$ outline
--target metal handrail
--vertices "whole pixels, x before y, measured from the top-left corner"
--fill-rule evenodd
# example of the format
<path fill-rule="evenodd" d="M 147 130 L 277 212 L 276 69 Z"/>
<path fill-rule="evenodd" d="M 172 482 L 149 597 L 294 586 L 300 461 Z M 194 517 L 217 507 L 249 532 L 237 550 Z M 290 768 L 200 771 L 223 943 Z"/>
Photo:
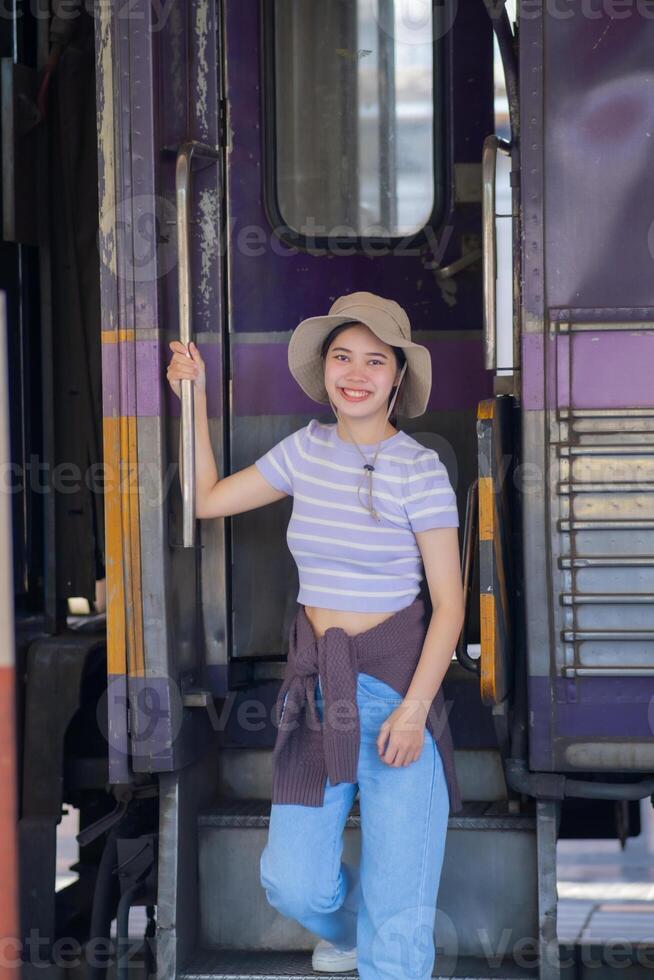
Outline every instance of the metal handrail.
<path fill-rule="evenodd" d="M 177 149 L 175 178 L 177 215 L 179 323 L 179 338 L 187 347 L 192 338 L 191 321 L 191 284 L 189 218 L 189 206 L 191 183 L 191 168 L 193 155 L 218 160 L 220 156 L 220 149 L 195 141 L 185 141 Z M 180 460 L 182 492 L 182 547 L 195 547 L 195 494 L 196 490 L 195 469 L 194 389 L 192 379 L 182 379 L 181 384 L 181 456 Z"/>
<path fill-rule="evenodd" d="M 475 479 L 468 488 L 463 543 L 463 585 L 465 608 L 464 622 L 456 649 L 456 656 L 459 663 L 465 668 L 475 673 L 480 674 L 480 660 L 470 657 L 467 651 L 467 639 L 469 615 L 472 596 L 475 549 L 478 541 L 478 479 Z"/>
<path fill-rule="evenodd" d="M 483 290 L 484 358 L 484 365 L 487 370 L 495 370 L 497 366 L 496 331 L 496 288 L 497 266 L 496 231 L 495 221 L 496 215 L 496 167 L 498 151 L 510 156 L 511 143 L 492 134 L 484 139 L 482 154 L 482 206 Z"/>

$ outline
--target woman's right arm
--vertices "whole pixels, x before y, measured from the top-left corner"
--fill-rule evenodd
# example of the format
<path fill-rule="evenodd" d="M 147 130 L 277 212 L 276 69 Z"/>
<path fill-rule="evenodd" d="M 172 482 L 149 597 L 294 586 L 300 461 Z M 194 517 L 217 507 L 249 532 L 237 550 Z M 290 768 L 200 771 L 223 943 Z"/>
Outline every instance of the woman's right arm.
<path fill-rule="evenodd" d="M 195 428 L 196 518 L 225 517 L 248 511 L 279 500 L 288 495 L 284 492 L 276 489 L 265 479 L 254 464 L 222 479 L 219 478 L 210 439 L 207 411 L 205 366 L 196 346 L 191 342 L 188 353 L 182 341 L 172 341 L 170 345 L 173 355 L 167 369 L 167 377 L 176 396 L 181 397 L 181 380 L 186 378 L 193 379 Z M 181 439 L 180 435 L 180 458 L 181 462 Z"/>

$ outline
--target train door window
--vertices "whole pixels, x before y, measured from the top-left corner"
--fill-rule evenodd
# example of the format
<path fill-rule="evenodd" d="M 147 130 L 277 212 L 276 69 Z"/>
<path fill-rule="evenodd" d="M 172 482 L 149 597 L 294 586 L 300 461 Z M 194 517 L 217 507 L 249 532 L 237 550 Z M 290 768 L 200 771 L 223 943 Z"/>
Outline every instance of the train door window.
<path fill-rule="evenodd" d="M 434 39 L 434 10 L 430 2 L 419 5 L 420 16 L 409 20 L 404 0 L 274 0 L 267 44 L 273 46 L 272 71 L 266 76 L 274 98 L 270 189 L 275 197 L 267 202 L 282 226 L 299 236 L 314 238 L 398 237 L 416 234 L 428 223 L 435 223 L 442 210 L 443 189 L 438 72 L 439 45 Z"/>
<path fill-rule="evenodd" d="M 499 153 L 497 157 L 496 180 L 496 242 L 497 264 L 496 301 L 496 375 L 513 375 L 514 367 L 513 308 L 513 278 L 512 197 L 510 178 L 511 160 L 506 154 Z M 494 102 L 496 135 L 510 142 L 509 107 L 503 65 L 496 37 L 494 37 Z M 516 11 L 516 0 L 507 0 L 505 6 L 511 22 L 515 23 Z"/>

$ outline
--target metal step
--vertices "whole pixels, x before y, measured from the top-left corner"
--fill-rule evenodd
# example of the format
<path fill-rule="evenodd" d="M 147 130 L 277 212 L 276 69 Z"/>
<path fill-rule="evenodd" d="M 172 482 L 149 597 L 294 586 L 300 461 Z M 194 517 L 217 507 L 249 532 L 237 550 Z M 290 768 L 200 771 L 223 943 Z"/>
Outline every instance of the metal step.
<path fill-rule="evenodd" d="M 357 977 L 359 972 L 335 973 L 315 972 L 311 966 L 311 953 L 304 951 L 263 951 L 253 952 L 206 949 L 199 952 L 179 975 L 179 980 L 247 980 L 264 977 L 273 980 L 290 977 L 302 980 L 315 980 L 319 977 L 335 980 L 342 977 Z M 506 960 L 498 966 L 489 966 L 487 960 L 470 957 L 458 957 L 455 963 L 437 954 L 437 961 L 432 976 L 457 980 L 467 978 L 478 980 L 535 980 L 538 975 L 537 967 L 530 969 Z"/>
<path fill-rule="evenodd" d="M 272 781 L 272 748 L 275 729 L 270 723 L 270 744 L 263 744 L 269 733 L 252 732 L 252 737 L 259 737 L 260 745 L 248 745 L 236 744 L 236 739 L 249 737 L 249 733 L 235 726 L 228 745 L 222 744 L 218 757 L 218 778 L 216 799 L 269 800 Z M 481 729 L 478 736 L 475 749 L 455 749 L 455 761 L 461 790 L 464 798 L 476 797 L 488 801 L 506 800 L 507 792 L 501 756 L 490 731 Z M 476 676 L 460 667 L 466 676 L 460 684 L 457 676 L 456 696 L 460 708 L 475 704 L 475 694 L 468 679 Z M 652 608 L 652 627 L 654 630 L 654 602 Z M 202 813 L 209 809 L 208 805 L 201 808 Z M 227 741 L 225 734 L 220 732 L 223 741 Z"/>
<path fill-rule="evenodd" d="M 520 936 L 538 935 L 537 900 L 536 816 L 533 806 L 518 814 L 507 800 L 466 802 L 461 813 L 451 815 L 437 908 L 457 927 L 441 935 L 441 955 L 482 957 L 486 949 L 501 950 L 505 928 Z M 271 804 L 269 799 L 220 798 L 197 814 L 198 844 L 198 949 L 251 951 L 260 954 L 273 950 L 277 957 L 289 950 L 311 952 L 317 938 L 292 919 L 283 916 L 269 904 L 260 881 L 260 857 L 267 840 Z M 359 799 L 355 799 L 344 828 L 342 861 L 353 866 L 359 865 L 361 825 Z M 498 874 L 498 868 L 521 867 L 517 881 Z M 480 897 L 493 894 L 490 909 Z"/>
<path fill-rule="evenodd" d="M 449 817 L 447 829 L 531 831 L 535 831 L 535 816 L 531 813 L 511 813 L 506 800 L 492 802 L 482 801 L 466 801 L 460 814 Z M 269 799 L 224 798 L 210 809 L 198 814 L 198 827 L 242 828 L 249 827 L 268 828 L 271 804 Z M 357 796 L 346 820 L 345 828 L 360 828 L 360 804 Z"/>

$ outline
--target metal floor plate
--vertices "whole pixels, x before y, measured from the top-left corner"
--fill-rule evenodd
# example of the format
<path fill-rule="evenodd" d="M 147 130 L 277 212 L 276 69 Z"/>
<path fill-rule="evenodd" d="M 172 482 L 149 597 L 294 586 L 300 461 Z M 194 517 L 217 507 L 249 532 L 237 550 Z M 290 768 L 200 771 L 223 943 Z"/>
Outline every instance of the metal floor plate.
<path fill-rule="evenodd" d="M 358 977 L 358 972 L 334 973 L 316 972 L 311 967 L 311 953 L 304 951 L 284 951 L 248 952 L 213 950 L 206 950 L 199 953 L 180 974 L 180 980 L 260 980 L 264 978 L 275 980 L 291 977 L 303 980 L 314 980 L 318 977 L 333 980 L 344 977 Z M 507 961 L 495 968 L 482 961 L 467 957 L 459 957 L 455 963 L 441 959 L 432 976 L 450 980 L 487 980 L 537 980 L 537 970 L 530 971 Z"/>
<path fill-rule="evenodd" d="M 462 813 L 448 817 L 448 829 L 483 830 L 522 830 L 535 831 L 535 816 L 531 813 L 515 814 L 508 812 L 506 801 L 490 802 L 480 802 L 468 801 L 463 805 Z M 198 815 L 198 826 L 227 827 L 268 827 L 271 805 L 270 800 L 258 799 L 224 798 Z M 354 802 L 345 824 L 347 828 L 360 827 L 360 806 L 358 796 Z"/>

